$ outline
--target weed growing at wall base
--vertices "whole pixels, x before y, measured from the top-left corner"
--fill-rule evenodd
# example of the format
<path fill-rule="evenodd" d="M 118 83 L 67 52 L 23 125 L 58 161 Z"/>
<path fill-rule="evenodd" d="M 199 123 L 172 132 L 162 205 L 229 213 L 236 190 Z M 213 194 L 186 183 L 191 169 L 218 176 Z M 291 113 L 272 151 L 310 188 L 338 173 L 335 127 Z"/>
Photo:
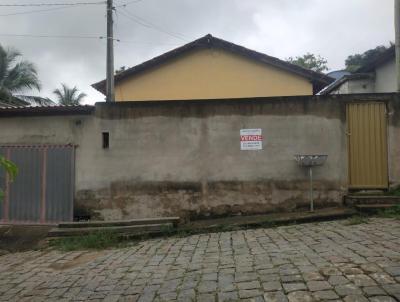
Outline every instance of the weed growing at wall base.
<path fill-rule="evenodd" d="M 120 247 L 124 245 L 124 241 L 117 233 L 110 231 L 99 231 L 84 235 L 71 237 L 67 237 L 54 239 L 50 241 L 50 246 L 65 251 L 93 249 L 99 250 L 100 249 L 104 249 L 112 247 Z"/>
<path fill-rule="evenodd" d="M 369 222 L 369 219 L 367 217 L 360 215 L 356 215 L 347 219 L 347 222 L 346 220 L 345 225 L 352 226 L 350 225 L 355 225 L 364 224 Z"/>
<path fill-rule="evenodd" d="M 392 207 L 379 212 L 378 215 L 379 217 L 386 218 L 392 218 L 399 219 L 400 221 L 400 204 L 397 204 Z"/>

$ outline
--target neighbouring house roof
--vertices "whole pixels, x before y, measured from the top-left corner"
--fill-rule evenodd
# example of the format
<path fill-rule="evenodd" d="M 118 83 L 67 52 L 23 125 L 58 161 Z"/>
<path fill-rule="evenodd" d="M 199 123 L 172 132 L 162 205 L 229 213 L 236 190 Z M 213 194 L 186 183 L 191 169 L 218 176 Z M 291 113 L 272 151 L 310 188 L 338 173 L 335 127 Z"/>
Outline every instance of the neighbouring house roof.
<path fill-rule="evenodd" d="M 89 114 L 93 112 L 95 107 L 91 105 L 40 105 L 18 106 L 12 106 L 8 106 L 0 107 L 0 117 L 5 117 L 19 115 L 17 116 L 22 116 L 27 115 L 25 116 L 38 115 L 70 115 Z"/>
<path fill-rule="evenodd" d="M 316 94 L 319 95 L 325 95 L 329 94 L 333 91 L 341 86 L 341 85 L 350 80 L 355 80 L 371 78 L 372 76 L 371 74 L 365 73 L 357 73 L 355 74 L 345 75 L 324 88 Z"/>
<path fill-rule="evenodd" d="M 377 57 L 359 68 L 355 71 L 358 73 L 365 73 L 374 71 L 377 67 L 389 61 L 394 58 L 395 58 L 395 46 L 393 45 L 390 47 L 385 51 Z"/>
<path fill-rule="evenodd" d="M 349 75 L 352 73 L 346 70 L 336 70 L 334 71 L 328 72 L 327 75 L 335 79 L 336 80 L 337 80 L 343 77 L 344 76 Z"/>
<path fill-rule="evenodd" d="M 0 100 L 0 108 L 9 107 L 27 106 L 30 105 L 29 103 L 23 100 L 18 99 L 14 99 L 12 102 L 3 100 Z"/>
<path fill-rule="evenodd" d="M 324 74 L 307 69 L 301 67 L 262 53 L 238 45 L 212 36 L 210 33 L 208 35 L 165 53 L 152 59 L 125 70 L 115 75 L 115 84 L 128 77 L 135 75 L 173 59 L 178 57 L 183 54 L 195 49 L 212 48 L 222 49 L 236 54 L 244 56 L 262 63 L 280 68 L 308 79 L 317 86 L 325 86 L 334 81 L 334 79 Z M 106 93 L 106 79 L 91 85 L 96 89 L 104 94 Z"/>
<path fill-rule="evenodd" d="M 381 54 L 374 59 L 368 62 L 364 65 L 357 69 L 355 73 L 343 76 L 321 90 L 318 94 L 319 95 L 329 94 L 336 89 L 346 82 L 350 80 L 356 80 L 370 78 L 374 76 L 371 73 L 379 66 L 389 61 L 395 57 L 395 46 L 393 45 Z"/>

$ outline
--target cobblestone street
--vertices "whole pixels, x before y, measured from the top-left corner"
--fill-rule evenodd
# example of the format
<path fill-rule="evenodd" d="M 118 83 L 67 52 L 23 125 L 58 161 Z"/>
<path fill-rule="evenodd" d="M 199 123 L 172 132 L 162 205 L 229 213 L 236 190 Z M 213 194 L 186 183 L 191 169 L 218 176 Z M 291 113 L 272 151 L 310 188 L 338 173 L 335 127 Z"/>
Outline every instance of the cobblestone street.
<path fill-rule="evenodd" d="M 345 221 L 328 222 L 281 227 L 195 235 L 182 238 L 155 239 L 144 241 L 133 247 L 95 252 L 79 252 L 37 251 L 9 254 L 0 257 L 0 301 L 84 301 L 88 300 L 107 301 L 323 301 L 400 301 L 400 221 L 385 219 L 371 219 L 368 224 L 346 225 Z"/>

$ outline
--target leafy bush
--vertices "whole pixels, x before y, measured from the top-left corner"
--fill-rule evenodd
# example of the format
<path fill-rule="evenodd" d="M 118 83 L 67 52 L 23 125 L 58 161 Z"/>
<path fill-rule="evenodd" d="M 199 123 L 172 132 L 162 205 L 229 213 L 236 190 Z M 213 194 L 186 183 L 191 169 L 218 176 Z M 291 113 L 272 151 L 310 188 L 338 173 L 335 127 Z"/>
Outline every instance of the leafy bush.
<path fill-rule="evenodd" d="M 13 181 L 15 178 L 18 172 L 18 168 L 17 167 L 13 162 L 8 160 L 2 156 L 0 156 L 0 168 L 3 168 L 9 176 L 11 181 Z M 0 201 L 3 200 L 4 194 L 3 190 L 0 187 Z"/>

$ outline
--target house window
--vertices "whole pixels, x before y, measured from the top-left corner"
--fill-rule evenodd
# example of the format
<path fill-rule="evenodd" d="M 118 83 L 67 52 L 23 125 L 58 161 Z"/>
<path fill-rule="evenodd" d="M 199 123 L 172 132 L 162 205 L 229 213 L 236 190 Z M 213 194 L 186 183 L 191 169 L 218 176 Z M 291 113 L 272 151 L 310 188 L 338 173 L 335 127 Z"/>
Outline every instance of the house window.
<path fill-rule="evenodd" d="M 102 145 L 103 149 L 109 149 L 109 132 L 102 132 Z"/>

